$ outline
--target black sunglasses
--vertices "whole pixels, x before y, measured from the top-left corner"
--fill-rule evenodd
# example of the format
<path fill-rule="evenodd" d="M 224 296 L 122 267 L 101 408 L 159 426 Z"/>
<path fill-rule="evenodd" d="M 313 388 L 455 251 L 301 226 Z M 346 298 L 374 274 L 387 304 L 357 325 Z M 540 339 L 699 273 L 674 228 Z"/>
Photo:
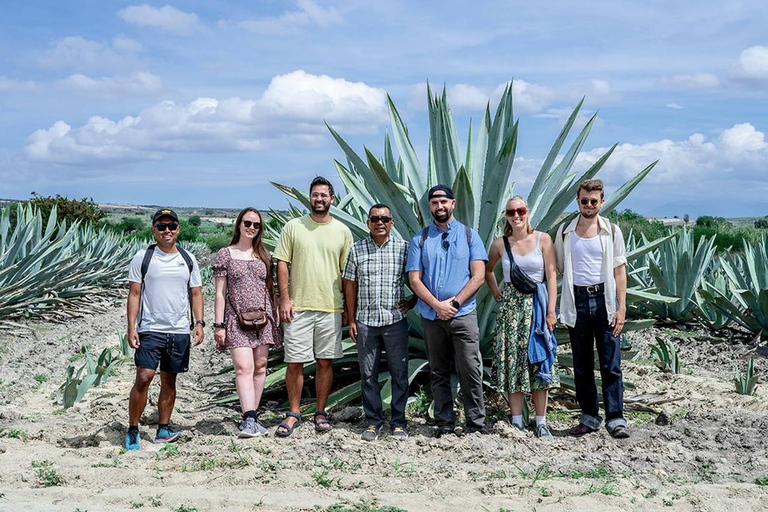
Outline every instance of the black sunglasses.
<path fill-rule="evenodd" d="M 582 198 L 580 201 L 581 205 L 585 205 L 590 204 L 593 206 L 597 205 L 599 201 L 598 199 L 594 199 Z"/>
<path fill-rule="evenodd" d="M 447 231 L 443 233 L 442 233 L 441 237 L 442 241 L 442 245 L 443 249 L 447 251 L 450 247 L 450 243 L 447 239 L 449 233 Z"/>
<path fill-rule="evenodd" d="M 385 224 L 389 223 L 392 219 L 392 217 L 386 216 L 371 216 L 370 218 L 369 216 L 369 221 L 374 224 L 375 224 L 381 221 Z"/>
<path fill-rule="evenodd" d="M 155 223 L 155 228 L 160 232 L 162 232 L 169 228 L 170 231 L 174 231 L 180 226 L 176 223 L 157 223 L 156 225 Z"/>
<path fill-rule="evenodd" d="M 261 222 L 255 221 L 243 220 L 242 223 L 244 227 L 249 228 L 253 226 L 254 229 L 260 229 L 261 225 Z"/>

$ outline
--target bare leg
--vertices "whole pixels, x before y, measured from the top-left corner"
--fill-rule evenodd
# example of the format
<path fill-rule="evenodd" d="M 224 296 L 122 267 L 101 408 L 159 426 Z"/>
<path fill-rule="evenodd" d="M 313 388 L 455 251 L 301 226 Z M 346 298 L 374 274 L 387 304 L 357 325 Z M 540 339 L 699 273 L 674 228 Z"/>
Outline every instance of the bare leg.
<path fill-rule="evenodd" d="M 548 403 L 548 389 L 541 389 L 539 390 L 532 391 L 532 396 L 537 416 L 546 416 L 547 409 Z"/>
<path fill-rule="evenodd" d="M 177 374 L 165 372 L 160 370 L 161 386 L 158 402 L 159 424 L 169 424 L 176 397 L 176 380 Z"/>
<path fill-rule="evenodd" d="M 254 395 L 254 403 L 253 410 L 258 409 L 263 391 L 265 382 L 268 356 L 269 345 L 262 345 L 252 350 L 253 362 L 254 366 L 252 380 Z"/>
<path fill-rule="evenodd" d="M 286 384 L 289 401 L 290 411 L 297 413 L 301 412 L 299 408 L 304 379 L 303 374 L 303 363 L 287 363 L 286 376 Z M 299 421 L 292 417 L 288 417 L 283 421 L 291 427 Z"/>
<path fill-rule="evenodd" d="M 242 413 L 256 409 L 256 400 L 254 386 L 254 351 L 248 347 L 238 347 L 230 350 L 233 364 L 235 371 L 235 381 L 237 393 L 240 401 Z"/>
<path fill-rule="evenodd" d="M 317 410 L 321 411 L 325 410 L 333 379 L 332 359 L 319 359 L 315 361 L 317 365 L 316 380 Z"/>
<path fill-rule="evenodd" d="M 524 396 L 522 392 L 515 393 L 509 393 L 508 398 L 512 415 L 521 415 L 523 411 L 523 406 Z"/>
<path fill-rule="evenodd" d="M 129 400 L 129 426 L 138 426 L 142 414 L 145 408 L 147 401 L 149 387 L 155 375 L 155 371 L 147 368 L 136 368 L 136 376 L 135 381 L 130 393 Z"/>

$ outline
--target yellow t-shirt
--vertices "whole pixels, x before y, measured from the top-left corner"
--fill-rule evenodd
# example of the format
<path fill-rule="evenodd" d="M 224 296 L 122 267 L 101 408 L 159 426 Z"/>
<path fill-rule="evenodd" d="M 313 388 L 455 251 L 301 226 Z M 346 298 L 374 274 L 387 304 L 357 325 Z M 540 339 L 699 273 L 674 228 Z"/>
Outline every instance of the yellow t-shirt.
<path fill-rule="evenodd" d="M 353 242 L 351 231 L 340 221 L 332 218 L 330 222 L 322 224 L 316 222 L 308 215 L 290 220 L 284 227 L 274 253 L 276 259 L 290 263 L 290 294 L 295 311 L 343 312 L 342 282 L 341 275 L 347 256 Z"/>

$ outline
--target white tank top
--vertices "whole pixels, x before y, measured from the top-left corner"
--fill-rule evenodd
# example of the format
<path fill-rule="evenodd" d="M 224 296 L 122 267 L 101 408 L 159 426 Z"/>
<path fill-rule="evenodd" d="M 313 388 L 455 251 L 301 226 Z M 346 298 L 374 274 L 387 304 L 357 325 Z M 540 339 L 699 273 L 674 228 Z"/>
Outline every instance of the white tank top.
<path fill-rule="evenodd" d="M 544 282 L 544 260 L 540 245 L 541 232 L 539 232 L 537 239 L 535 248 L 525 255 L 520 255 L 513 253 L 515 262 L 526 275 L 536 282 Z M 510 283 L 510 262 L 505 246 L 501 257 L 504 281 Z"/>
<path fill-rule="evenodd" d="M 571 238 L 571 254 L 573 269 L 573 284 L 577 286 L 587 286 L 599 284 L 603 282 L 602 273 L 602 244 L 599 235 L 592 238 L 581 238 L 574 232 Z"/>

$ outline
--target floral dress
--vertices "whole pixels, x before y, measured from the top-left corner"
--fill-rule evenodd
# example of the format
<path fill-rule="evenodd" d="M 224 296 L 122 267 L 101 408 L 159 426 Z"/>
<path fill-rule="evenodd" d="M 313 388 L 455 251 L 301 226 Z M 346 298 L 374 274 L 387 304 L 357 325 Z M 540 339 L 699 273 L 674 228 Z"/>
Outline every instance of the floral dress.
<path fill-rule="evenodd" d="M 218 252 L 213 267 L 213 277 L 225 277 L 227 281 L 227 297 L 225 307 L 226 339 L 225 349 L 246 347 L 253 348 L 266 344 L 279 348 L 282 344 L 282 332 L 279 325 L 276 307 L 268 293 L 266 284 L 267 268 L 263 261 L 259 257 L 248 260 L 233 259 L 229 250 L 226 246 Z M 269 320 L 266 326 L 261 331 L 244 331 L 240 328 L 233 305 L 240 311 L 246 311 L 262 308 L 266 310 Z"/>
<path fill-rule="evenodd" d="M 551 370 L 552 382 L 544 386 L 537 377 L 538 366 L 529 364 L 528 349 L 533 313 L 533 294 L 525 294 L 517 291 L 511 283 L 505 281 L 496 319 L 494 346 L 494 363 L 492 371 L 492 384 L 504 393 L 529 392 L 542 389 L 556 388 L 560 386 L 559 376 L 556 361 Z"/>

